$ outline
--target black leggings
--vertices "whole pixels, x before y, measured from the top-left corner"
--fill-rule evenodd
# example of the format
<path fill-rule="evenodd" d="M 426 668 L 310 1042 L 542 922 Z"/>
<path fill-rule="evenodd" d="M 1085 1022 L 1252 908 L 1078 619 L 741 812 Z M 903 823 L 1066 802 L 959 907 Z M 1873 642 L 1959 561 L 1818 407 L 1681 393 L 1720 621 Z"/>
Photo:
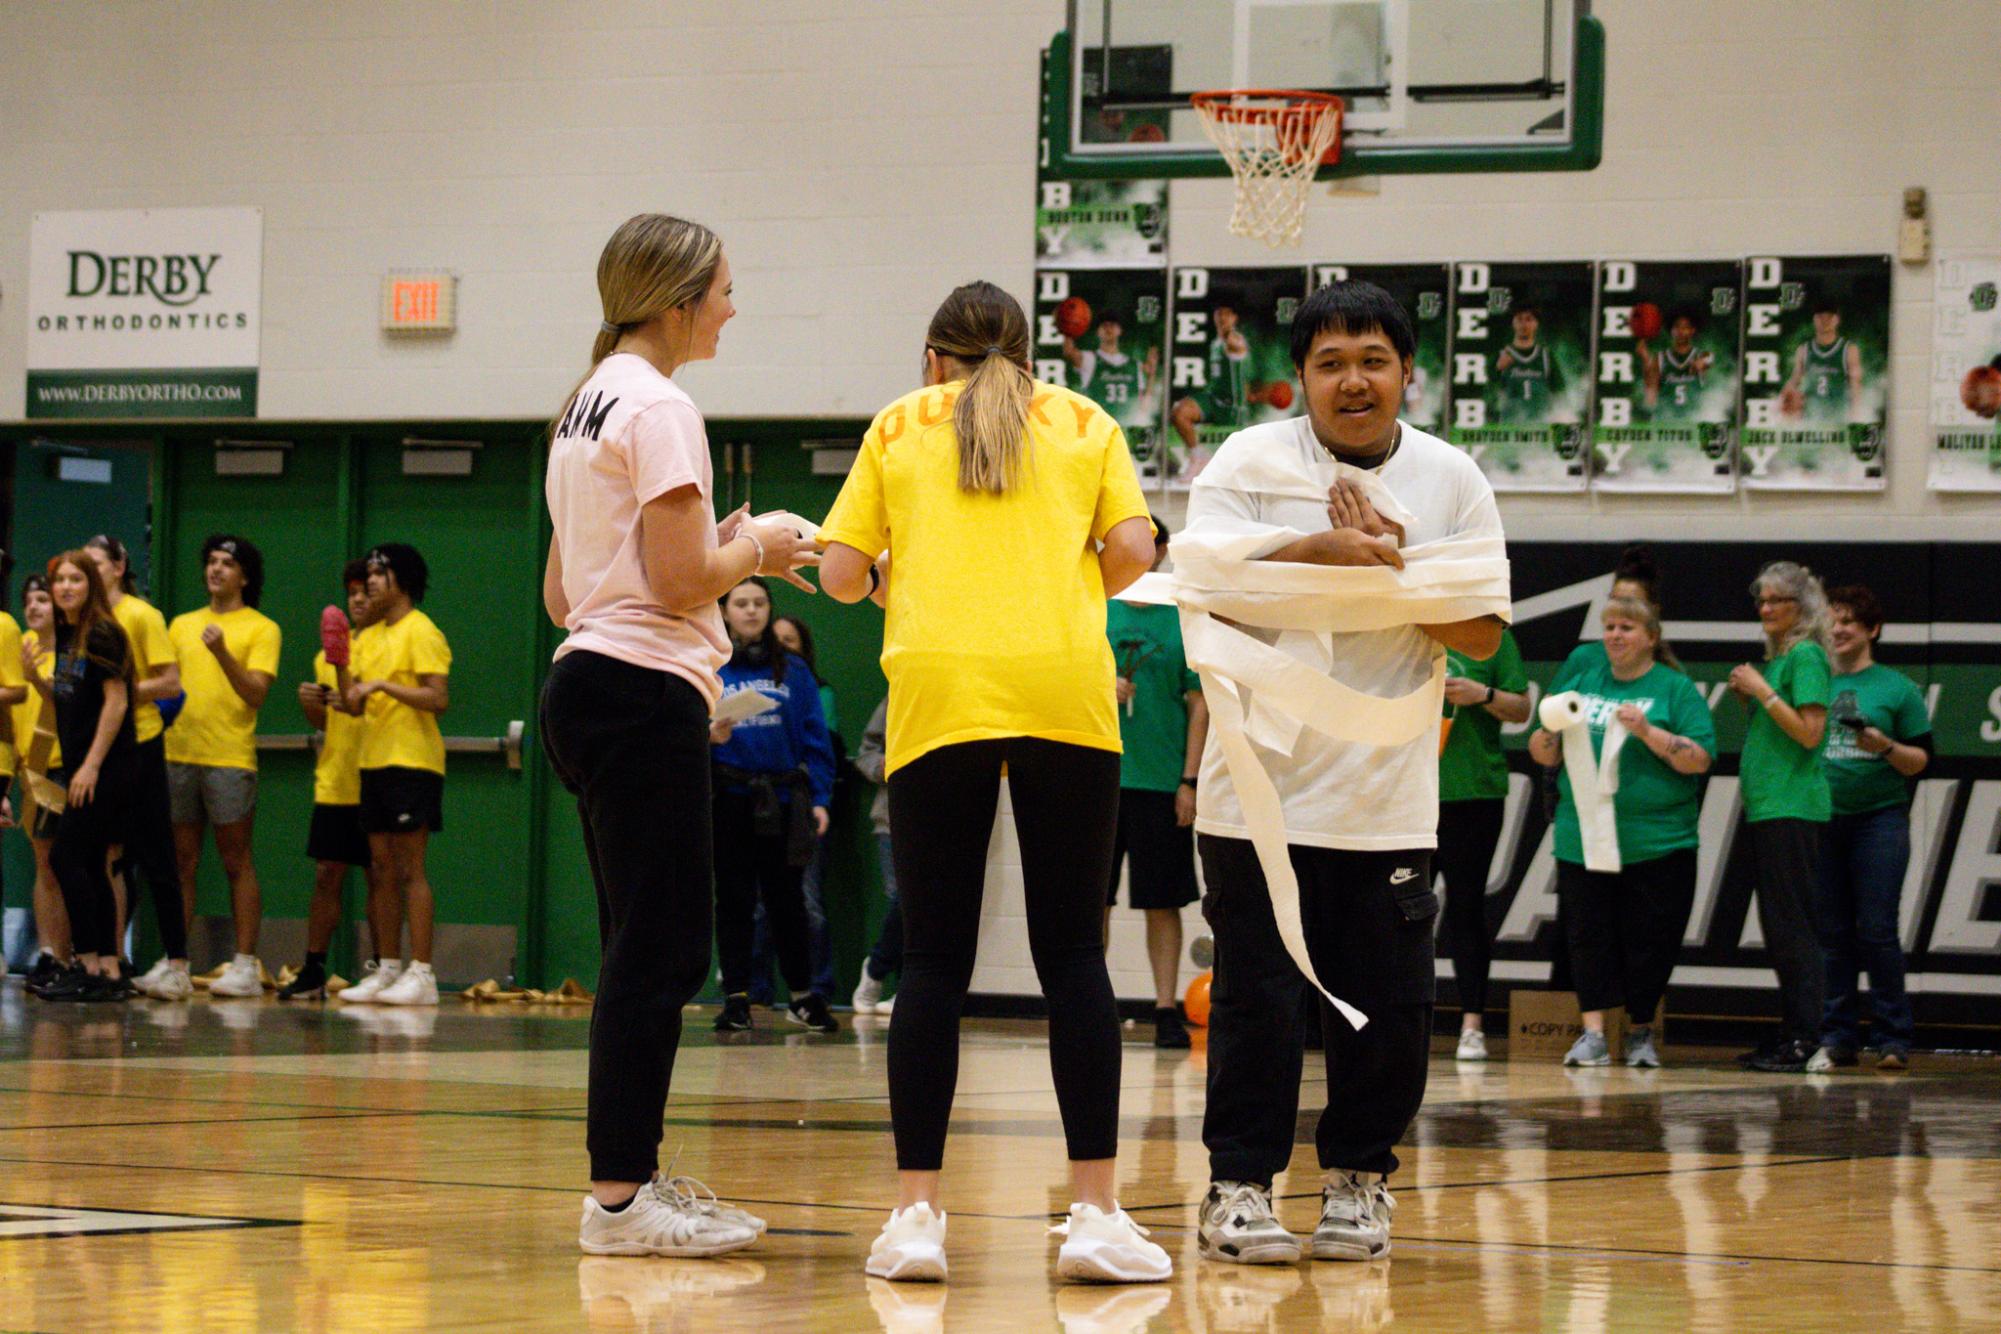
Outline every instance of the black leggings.
<path fill-rule="evenodd" d="M 1779 984 L 1784 1039 L 1817 1043 L 1824 1010 L 1826 977 L 1817 912 L 1819 869 L 1825 823 L 1781 817 L 1748 824 L 1757 872 L 1756 904 L 1765 946 Z"/>
<path fill-rule="evenodd" d="M 579 650 L 555 661 L 542 693 L 540 715 L 543 742 L 553 771 L 577 798 L 585 850 L 596 891 L 603 958 L 590 1034 L 587 1135 L 593 1181 L 644 1182 L 657 1171 L 663 1116 L 682 1025 L 681 1010 L 705 982 L 710 961 L 712 872 L 709 707 L 698 689 L 680 677 Z"/>
<path fill-rule="evenodd" d="M 905 931 L 902 979 L 891 1023 L 887 1072 L 899 1169 L 931 1172 L 940 1169 L 956 1083 L 961 1012 L 975 963 L 988 851 L 1004 763 L 1020 846 L 1030 950 L 1048 1007 L 1050 1060 L 1070 1160 L 1112 1159 L 1116 1153 L 1121 1044 L 1115 1001 L 1104 960 L 1101 918 L 1117 818 L 1119 763 L 1118 753 L 1031 738 L 1007 738 L 943 746 L 897 770 L 888 783 L 896 878 Z"/>
<path fill-rule="evenodd" d="M 109 757 L 102 767 L 91 801 L 81 804 L 70 802 L 59 820 L 49 856 L 69 920 L 73 945 L 76 953 L 109 956 L 117 955 L 115 898 L 107 863 L 109 850 L 123 835 L 127 809 L 133 793 L 134 773 L 129 752 Z"/>
<path fill-rule="evenodd" d="M 719 788 L 714 795 L 716 932 L 723 991 L 728 994 L 748 992 L 752 978 L 757 906 L 761 897 L 781 972 L 788 987 L 800 995 L 810 989 L 811 978 L 805 901 L 802 886 L 804 867 L 789 865 L 787 833 L 759 834 L 755 827 L 753 794 Z"/>
<path fill-rule="evenodd" d="M 1502 829 L 1506 801 L 1498 798 L 1451 801 L 1440 803 L 1434 868 L 1445 880 L 1444 924 L 1448 952 L 1453 964 L 1457 996 L 1463 1012 L 1485 1012 L 1492 946 L 1485 911 L 1489 869 Z"/>
<path fill-rule="evenodd" d="M 143 874 L 151 894 L 164 954 L 169 959 L 187 958 L 186 926 L 173 833 L 163 735 L 137 745 L 135 779 L 124 838 L 124 857 L 118 865 L 127 888 L 127 920 L 137 920 L 138 912 L 134 869 Z"/>
<path fill-rule="evenodd" d="M 1695 849 L 1684 849 L 1623 867 L 1618 873 L 1591 872 L 1578 863 L 1558 862 L 1558 887 L 1580 1009 L 1603 1012 L 1623 1003 L 1633 1025 L 1651 1025 L 1661 1003 L 1678 956 L 1694 901 L 1697 861 Z"/>

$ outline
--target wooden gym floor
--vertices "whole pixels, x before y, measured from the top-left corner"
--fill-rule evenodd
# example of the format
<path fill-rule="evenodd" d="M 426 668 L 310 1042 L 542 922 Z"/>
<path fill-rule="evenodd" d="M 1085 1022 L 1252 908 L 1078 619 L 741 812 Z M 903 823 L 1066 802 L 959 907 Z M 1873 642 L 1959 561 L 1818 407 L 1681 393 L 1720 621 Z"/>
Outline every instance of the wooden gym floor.
<path fill-rule="evenodd" d="M 833 1040 L 808 1036 L 760 1010 L 758 1032 L 716 1040 L 706 1011 L 692 1011 L 665 1134 L 682 1167 L 770 1218 L 771 1234 L 752 1250 L 713 1262 L 582 1258 L 574 1246 L 584 1159 L 585 1012 L 474 1008 L 451 1000 L 437 1013 L 200 1000 L 190 1006 L 50 1007 L 25 997 L 17 977 L 0 984 L 0 1329 L 43 1331 L 391 1331 L 433 1329 L 648 1331 L 1238 1331 L 1405 1328 L 1503 1330 L 1994 1329 L 2001 1304 L 2001 1063 L 1921 1056 L 1907 1075 L 1760 1076 L 1737 1072 L 1721 1051 L 1668 1050 L 1671 1069 L 1567 1071 L 1544 1061 L 1457 1069 L 1442 1046 L 1400 1176 L 1393 1260 L 1252 1270 L 1197 1261 L 1191 1208 L 1204 1189 L 1202 1053 L 1155 1053 L 1142 1027 L 1125 1050 L 1121 1200 L 1178 1259 L 1175 1280 L 1159 1287 L 1075 1289 L 1051 1281 L 1050 1215 L 1065 1208 L 1063 1148 L 1039 1024 L 969 1022 L 947 1175 L 953 1281 L 943 1288 L 865 1281 L 861 1258 L 895 1195 L 884 1083 L 886 1021 L 864 1020 Z M 1304 1233 L 1317 1216 L 1310 1120 L 1326 1087 L 1310 1066 L 1294 1174 L 1280 1184 L 1283 1218 Z"/>

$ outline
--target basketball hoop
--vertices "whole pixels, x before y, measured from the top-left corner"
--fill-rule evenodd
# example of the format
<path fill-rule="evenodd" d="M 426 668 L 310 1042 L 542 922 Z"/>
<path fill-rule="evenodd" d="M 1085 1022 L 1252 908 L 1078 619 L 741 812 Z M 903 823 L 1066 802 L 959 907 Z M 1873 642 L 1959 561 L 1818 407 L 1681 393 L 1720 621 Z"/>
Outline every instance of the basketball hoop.
<path fill-rule="evenodd" d="M 1298 90 L 1243 89 L 1198 92 L 1190 99 L 1207 133 L 1231 169 L 1236 183 L 1235 204 L 1229 226 L 1233 234 L 1259 239 L 1272 247 L 1299 244 L 1306 196 L 1319 167 L 1339 161 L 1343 100 L 1337 96 Z"/>

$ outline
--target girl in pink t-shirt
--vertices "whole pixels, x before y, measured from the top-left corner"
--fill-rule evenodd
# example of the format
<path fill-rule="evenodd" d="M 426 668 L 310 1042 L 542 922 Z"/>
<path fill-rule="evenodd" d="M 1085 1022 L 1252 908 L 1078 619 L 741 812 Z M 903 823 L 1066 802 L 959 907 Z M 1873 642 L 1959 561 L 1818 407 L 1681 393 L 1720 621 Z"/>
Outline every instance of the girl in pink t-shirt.
<path fill-rule="evenodd" d="M 687 363 L 715 357 L 723 326 L 733 315 L 729 267 L 717 235 L 696 223 L 648 213 L 621 224 L 605 247 L 596 270 L 604 316 L 592 353 L 592 370 L 567 401 L 553 428 L 545 490 L 554 529 L 544 580 L 545 609 L 569 637 L 558 649 L 539 706 L 544 747 L 557 777 L 576 795 L 599 911 L 603 959 L 591 1036 L 587 1129 L 593 1187 L 584 1205 L 579 1244 L 586 1253 L 714 1256 L 750 1245 L 765 1223 L 743 1211 L 715 1204 L 700 1183 L 658 1176 L 658 1146 L 684 1006 L 702 987 L 711 955 L 712 883 L 710 719 L 728 646 L 715 601 L 753 572 L 782 577 L 812 592 L 796 569 L 819 563 L 812 546 L 789 528 L 757 523 L 741 509 L 717 524 L 712 503 L 712 472 L 702 416 L 671 376 Z"/>

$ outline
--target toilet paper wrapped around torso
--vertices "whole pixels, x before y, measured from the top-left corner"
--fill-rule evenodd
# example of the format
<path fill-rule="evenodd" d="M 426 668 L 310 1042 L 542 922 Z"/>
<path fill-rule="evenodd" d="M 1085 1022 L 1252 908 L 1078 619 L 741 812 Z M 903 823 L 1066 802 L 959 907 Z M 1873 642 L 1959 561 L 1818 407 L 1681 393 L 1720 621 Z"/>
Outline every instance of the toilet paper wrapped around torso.
<path fill-rule="evenodd" d="M 1287 843 L 1364 850 L 1422 849 L 1436 846 L 1438 724 L 1446 665 L 1444 649 L 1417 627 L 1511 613 L 1505 548 L 1491 490 L 1464 452 L 1407 425 L 1396 453 L 1378 470 L 1360 470 L 1332 459 L 1300 418 L 1245 430 L 1230 438 L 1194 484 L 1185 528 L 1172 541 L 1173 574 L 1148 576 L 1121 597 L 1180 605 L 1187 662 L 1202 676 L 1214 743 L 1204 755 L 1197 830 L 1252 841 L 1265 874 L 1281 936 L 1298 967 L 1359 1027 L 1365 1017 L 1333 996 L 1308 959 Z M 1405 568 L 1312 566 L 1261 559 L 1303 537 L 1330 529 L 1327 491 L 1343 476 L 1361 487 L 1382 516 L 1403 525 Z"/>

